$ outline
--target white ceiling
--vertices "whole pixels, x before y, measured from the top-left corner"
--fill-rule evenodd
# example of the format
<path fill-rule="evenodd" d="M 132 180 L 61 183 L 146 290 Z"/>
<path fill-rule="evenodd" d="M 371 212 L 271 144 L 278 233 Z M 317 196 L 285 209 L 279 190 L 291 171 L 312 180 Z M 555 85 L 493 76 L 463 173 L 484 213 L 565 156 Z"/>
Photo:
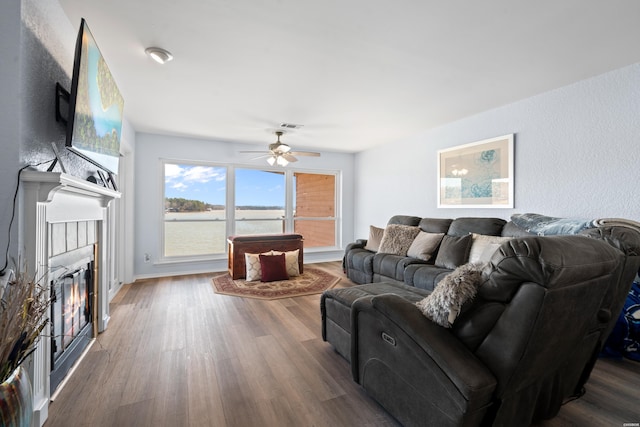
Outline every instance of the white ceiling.
<path fill-rule="evenodd" d="M 70 21 L 79 28 L 80 18 L 85 17 L 125 98 L 125 115 L 137 131 L 264 145 L 274 141 L 273 131 L 282 122 L 301 124 L 305 127 L 284 136 L 282 140 L 297 149 L 355 152 L 408 137 L 431 128 L 640 61 L 640 0 L 483 0 L 320 0 L 59 0 Z M 143 53 L 148 46 L 160 46 L 173 53 L 175 60 L 159 66 Z"/>

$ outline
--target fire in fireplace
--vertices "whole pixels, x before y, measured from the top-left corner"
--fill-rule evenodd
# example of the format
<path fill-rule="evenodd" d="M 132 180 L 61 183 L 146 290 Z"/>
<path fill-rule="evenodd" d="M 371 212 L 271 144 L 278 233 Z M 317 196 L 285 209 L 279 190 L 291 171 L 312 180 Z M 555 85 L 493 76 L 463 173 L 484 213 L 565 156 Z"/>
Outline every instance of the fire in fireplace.
<path fill-rule="evenodd" d="M 84 247 L 55 256 L 50 259 L 50 271 L 52 299 L 51 310 L 51 362 L 50 389 L 53 393 L 90 342 L 92 335 L 92 322 L 94 282 L 94 245 Z"/>

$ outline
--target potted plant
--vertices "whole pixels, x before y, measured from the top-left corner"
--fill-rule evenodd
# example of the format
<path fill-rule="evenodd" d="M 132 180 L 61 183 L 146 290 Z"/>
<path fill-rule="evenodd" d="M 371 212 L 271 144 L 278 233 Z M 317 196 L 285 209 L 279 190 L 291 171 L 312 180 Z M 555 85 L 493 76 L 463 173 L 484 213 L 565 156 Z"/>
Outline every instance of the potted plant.
<path fill-rule="evenodd" d="M 19 270 L 14 276 L 9 278 L 5 286 L 0 288 L 0 424 L 8 426 L 29 426 L 32 414 L 32 395 L 31 384 L 26 369 L 21 365 L 34 350 L 48 321 L 49 295 L 46 288 L 41 285 L 24 271 Z"/>

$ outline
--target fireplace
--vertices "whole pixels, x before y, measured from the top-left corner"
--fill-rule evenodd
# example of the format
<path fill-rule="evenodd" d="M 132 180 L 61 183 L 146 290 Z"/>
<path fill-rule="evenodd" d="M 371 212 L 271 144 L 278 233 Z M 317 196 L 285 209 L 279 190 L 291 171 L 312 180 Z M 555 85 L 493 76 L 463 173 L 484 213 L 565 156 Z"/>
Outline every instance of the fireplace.
<path fill-rule="evenodd" d="M 51 365 L 50 390 L 52 394 L 63 380 L 73 365 L 79 358 L 93 337 L 93 301 L 95 287 L 94 276 L 94 254 L 97 249 L 97 245 L 88 245 L 50 258 L 49 265 L 49 274 L 52 304 L 50 317 L 51 345 Z"/>
<path fill-rule="evenodd" d="M 50 312 L 52 322 L 46 326 L 41 340 L 33 354 L 28 368 L 32 383 L 33 411 L 32 426 L 42 426 L 47 419 L 48 409 L 56 382 L 65 375 L 72 365 L 73 353 L 82 355 L 82 346 L 107 328 L 109 317 L 109 290 L 115 288 L 115 208 L 111 202 L 119 198 L 121 193 L 63 173 L 24 170 L 20 177 L 23 187 L 21 209 L 23 233 L 22 240 L 24 257 L 28 271 L 37 272 L 44 283 L 55 285 L 58 310 Z M 61 311 L 62 301 L 70 299 L 67 311 Z M 88 320 L 86 310 L 90 312 Z"/>

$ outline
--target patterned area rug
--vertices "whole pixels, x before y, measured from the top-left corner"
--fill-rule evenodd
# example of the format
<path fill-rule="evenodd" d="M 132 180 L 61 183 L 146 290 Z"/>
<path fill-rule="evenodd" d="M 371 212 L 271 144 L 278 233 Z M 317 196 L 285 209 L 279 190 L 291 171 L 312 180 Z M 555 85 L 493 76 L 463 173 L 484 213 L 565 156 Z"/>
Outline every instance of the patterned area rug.
<path fill-rule="evenodd" d="M 288 280 L 269 282 L 254 281 L 248 282 L 242 279 L 235 280 L 227 273 L 216 276 L 212 278 L 213 287 L 215 292 L 221 294 L 262 299 L 272 299 L 287 298 L 320 293 L 335 286 L 341 279 L 319 268 L 304 266 L 304 273 L 300 276 L 294 277 Z"/>

